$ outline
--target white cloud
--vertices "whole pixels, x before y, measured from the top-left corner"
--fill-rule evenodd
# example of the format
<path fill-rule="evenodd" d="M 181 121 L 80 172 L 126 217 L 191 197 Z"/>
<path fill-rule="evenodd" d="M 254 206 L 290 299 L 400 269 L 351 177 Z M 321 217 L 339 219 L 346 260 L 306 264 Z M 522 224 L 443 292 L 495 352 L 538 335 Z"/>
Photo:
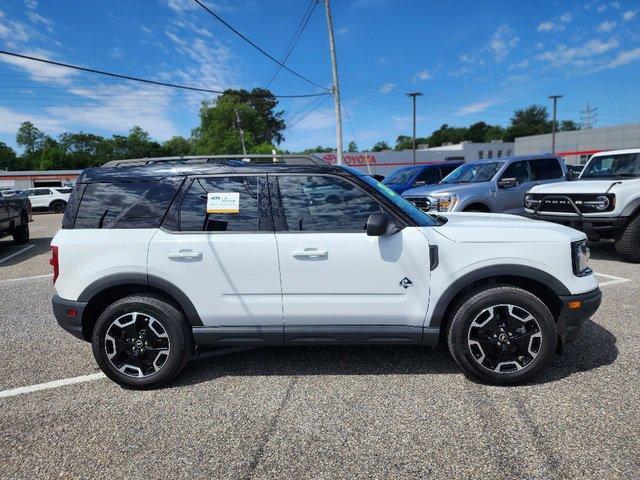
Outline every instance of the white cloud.
<path fill-rule="evenodd" d="M 50 117 L 32 113 L 22 112 L 8 108 L 0 107 L 0 133 L 15 135 L 22 122 L 30 121 L 48 133 L 53 134 L 60 133 L 64 130 L 63 125 L 59 119 L 54 119 Z"/>
<path fill-rule="evenodd" d="M 10 64 L 23 70 L 30 74 L 32 80 L 48 83 L 51 82 L 60 83 L 64 83 L 78 72 L 69 69 L 48 64 L 10 56 L 2 55 L 0 61 Z M 51 54 L 44 50 L 28 50 L 21 53 L 30 56 L 51 59 Z"/>
<path fill-rule="evenodd" d="M 635 61 L 640 60 L 640 47 L 634 49 L 622 52 L 619 53 L 614 60 L 605 64 L 602 69 L 610 69 L 615 68 L 626 65 Z"/>
<path fill-rule="evenodd" d="M 346 27 L 342 27 L 338 29 L 336 33 L 339 35 L 344 35 L 348 33 L 349 31 L 350 30 Z"/>
<path fill-rule="evenodd" d="M 113 48 L 110 54 L 110 57 L 117 60 L 120 60 L 124 58 L 124 53 L 121 49 L 116 47 L 117 48 Z"/>
<path fill-rule="evenodd" d="M 523 69 L 527 68 L 530 64 L 529 60 L 525 59 L 524 59 L 519 62 L 511 64 L 508 68 L 510 70 L 516 70 Z"/>
<path fill-rule="evenodd" d="M 489 49 L 493 54 L 496 62 L 502 62 L 517 45 L 519 42 L 519 38 L 511 28 L 508 25 L 504 24 L 495 31 L 490 40 L 489 45 Z"/>
<path fill-rule="evenodd" d="M 482 112 L 491 106 L 496 104 L 497 102 L 493 100 L 487 100 L 483 101 L 480 101 L 469 104 L 459 109 L 454 115 L 459 116 L 463 116 Z"/>
<path fill-rule="evenodd" d="M 623 20 L 625 21 L 629 21 L 633 19 L 636 15 L 638 11 L 639 10 L 630 10 L 623 13 Z"/>
<path fill-rule="evenodd" d="M 572 17 L 571 13 L 570 12 L 566 12 L 559 17 L 561 22 L 563 23 L 567 23 L 571 21 Z"/>
<path fill-rule="evenodd" d="M 596 7 L 597 12 L 600 13 L 604 12 L 607 8 L 607 5 L 605 4 L 601 4 Z"/>
<path fill-rule="evenodd" d="M 25 0 L 25 6 L 29 9 L 33 10 L 37 9 L 38 5 L 38 4 L 37 0 Z"/>
<path fill-rule="evenodd" d="M 566 12 L 561 15 L 555 19 L 550 20 L 540 23 L 537 27 L 537 31 L 542 33 L 559 32 L 565 30 L 565 24 L 569 23 L 572 19 L 572 15 L 570 12 Z"/>
<path fill-rule="evenodd" d="M 53 22 L 32 10 L 27 11 L 27 16 L 32 23 L 44 25 L 49 32 L 54 31 L 52 30 Z"/>
<path fill-rule="evenodd" d="M 334 126 L 335 124 L 335 112 L 330 108 L 313 111 L 290 128 L 293 130 L 318 130 Z"/>
<path fill-rule="evenodd" d="M 581 46 L 573 47 L 568 47 L 564 45 L 559 45 L 555 50 L 544 52 L 536 57 L 540 60 L 548 62 L 553 66 L 558 67 L 569 65 L 577 67 L 588 67 L 593 65 L 591 58 L 605 53 L 613 49 L 618 47 L 619 43 L 616 39 L 612 38 L 607 41 L 603 41 L 598 39 L 594 39 Z"/>
<path fill-rule="evenodd" d="M 386 83 L 384 83 L 380 89 L 380 93 L 386 94 L 390 92 L 394 89 L 395 85 L 394 83 L 388 82 Z"/>
<path fill-rule="evenodd" d="M 414 82 L 419 81 L 423 81 L 430 80 L 432 77 L 431 73 L 426 69 L 416 73 L 413 79 Z"/>
<path fill-rule="evenodd" d="M 605 21 L 598 25 L 597 30 L 599 32 L 600 32 L 604 33 L 609 32 L 614 29 L 616 25 L 616 21 Z"/>

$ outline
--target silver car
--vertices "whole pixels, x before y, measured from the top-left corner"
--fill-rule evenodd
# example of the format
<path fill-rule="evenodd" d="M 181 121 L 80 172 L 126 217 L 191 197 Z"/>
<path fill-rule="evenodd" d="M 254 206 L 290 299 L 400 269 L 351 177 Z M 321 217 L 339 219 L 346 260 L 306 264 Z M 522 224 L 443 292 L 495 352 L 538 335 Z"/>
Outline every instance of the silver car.
<path fill-rule="evenodd" d="M 448 175 L 438 184 L 409 189 L 401 195 L 425 212 L 448 212 L 455 211 L 524 214 L 524 197 L 529 189 L 540 184 L 566 181 L 569 175 L 563 159 L 547 155 L 523 156 L 469 162 L 462 165 Z"/>

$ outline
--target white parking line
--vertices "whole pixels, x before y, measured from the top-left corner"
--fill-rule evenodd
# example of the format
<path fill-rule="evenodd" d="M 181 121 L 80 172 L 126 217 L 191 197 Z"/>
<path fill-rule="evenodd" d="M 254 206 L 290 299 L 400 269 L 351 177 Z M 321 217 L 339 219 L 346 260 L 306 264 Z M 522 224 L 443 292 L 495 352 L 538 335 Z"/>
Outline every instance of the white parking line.
<path fill-rule="evenodd" d="M 0 398 L 10 397 L 34 392 L 44 390 L 58 388 L 63 386 L 87 382 L 106 378 L 103 373 L 97 373 L 93 374 L 68 378 L 29 386 L 0 391 Z"/>
<path fill-rule="evenodd" d="M 1 259 L 0 258 L 0 263 L 2 263 L 26 251 L 34 247 L 35 247 L 34 243 L 26 246 L 22 249 L 17 252 L 16 252 Z"/>
<path fill-rule="evenodd" d="M 596 271 L 595 275 L 598 276 L 610 279 L 610 280 L 603 282 L 599 283 L 600 288 L 601 287 L 606 286 L 623 283 L 630 281 L 630 279 L 626 279 L 624 278 L 606 274 L 598 273 Z"/>
<path fill-rule="evenodd" d="M 45 278 L 50 278 L 54 275 L 52 274 L 42 274 L 44 275 L 39 275 L 27 277 L 22 277 L 13 279 L 1 280 L 0 279 L 0 284 L 6 283 L 10 283 L 29 280 Z"/>

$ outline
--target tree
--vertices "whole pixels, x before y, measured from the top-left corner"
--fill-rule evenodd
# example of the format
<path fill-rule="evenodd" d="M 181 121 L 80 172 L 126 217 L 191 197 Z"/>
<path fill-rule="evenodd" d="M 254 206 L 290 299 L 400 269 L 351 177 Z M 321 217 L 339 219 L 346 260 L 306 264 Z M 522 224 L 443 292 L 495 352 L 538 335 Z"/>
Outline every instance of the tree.
<path fill-rule="evenodd" d="M 371 150 L 374 152 L 379 152 L 391 149 L 388 144 L 384 141 L 378 141 L 378 142 L 374 144 Z"/>
<path fill-rule="evenodd" d="M 572 120 L 563 120 L 562 122 L 561 120 L 560 130 L 563 131 L 570 131 L 579 130 L 579 125 L 575 122 Z"/>
<path fill-rule="evenodd" d="M 61 150 L 67 157 L 66 168 L 73 168 L 80 169 L 103 164 L 109 159 L 101 146 L 107 141 L 104 137 L 98 135 L 81 132 L 77 133 L 65 132 L 59 135 L 59 146 Z"/>
<path fill-rule="evenodd" d="M 184 156 L 189 155 L 192 151 L 192 145 L 190 140 L 185 138 L 181 136 L 174 136 L 162 144 L 162 155 L 167 156 Z"/>
<path fill-rule="evenodd" d="M 0 144 L 0 170 L 16 170 L 18 165 L 18 159 L 14 150 L 1 141 Z"/>
<path fill-rule="evenodd" d="M 318 153 L 329 153 L 334 151 L 335 149 L 331 147 L 327 147 L 317 146 L 317 147 L 306 149 L 301 152 L 301 153 L 305 154 Z"/>
<path fill-rule="evenodd" d="M 41 148 L 43 142 L 46 137 L 46 135 L 29 121 L 21 123 L 16 136 L 16 144 L 24 149 L 26 155 L 30 155 Z"/>
<path fill-rule="evenodd" d="M 511 124 L 506 131 L 505 136 L 505 141 L 513 141 L 517 137 L 541 134 L 550 133 L 552 129 L 551 123 L 548 119 L 549 115 L 546 107 L 538 105 L 532 105 L 524 109 L 520 109 L 515 111 L 511 119 Z"/>
<path fill-rule="evenodd" d="M 348 145 L 348 152 L 351 153 L 357 153 L 358 151 L 358 147 L 355 141 L 351 141 Z"/>
<path fill-rule="evenodd" d="M 394 150 L 399 151 L 409 149 L 413 148 L 412 147 L 412 137 L 403 135 L 399 135 L 396 139 L 396 146 L 395 144 Z"/>

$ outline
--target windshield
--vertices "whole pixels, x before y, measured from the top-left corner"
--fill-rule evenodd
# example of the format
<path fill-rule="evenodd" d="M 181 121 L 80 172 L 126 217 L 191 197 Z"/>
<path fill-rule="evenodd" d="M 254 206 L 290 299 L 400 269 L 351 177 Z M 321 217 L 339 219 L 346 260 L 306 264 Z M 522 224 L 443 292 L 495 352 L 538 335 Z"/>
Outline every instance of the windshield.
<path fill-rule="evenodd" d="M 474 183 L 490 181 L 505 162 L 485 162 L 483 163 L 463 164 L 453 171 L 442 180 L 441 183 L 451 184 L 456 183 Z"/>
<path fill-rule="evenodd" d="M 388 184 L 401 184 L 406 183 L 418 172 L 419 168 L 411 168 L 407 169 L 404 169 L 396 173 L 385 179 L 383 183 Z"/>
<path fill-rule="evenodd" d="M 403 198 L 395 192 L 385 185 L 368 176 L 360 176 L 360 178 L 378 191 L 406 214 L 419 226 L 432 226 L 438 223 L 429 215 L 423 212 L 411 203 Z"/>
<path fill-rule="evenodd" d="M 631 153 L 627 154 L 605 155 L 592 158 L 584 169 L 580 179 L 606 179 L 629 178 L 635 178 L 640 177 L 640 153 Z"/>

